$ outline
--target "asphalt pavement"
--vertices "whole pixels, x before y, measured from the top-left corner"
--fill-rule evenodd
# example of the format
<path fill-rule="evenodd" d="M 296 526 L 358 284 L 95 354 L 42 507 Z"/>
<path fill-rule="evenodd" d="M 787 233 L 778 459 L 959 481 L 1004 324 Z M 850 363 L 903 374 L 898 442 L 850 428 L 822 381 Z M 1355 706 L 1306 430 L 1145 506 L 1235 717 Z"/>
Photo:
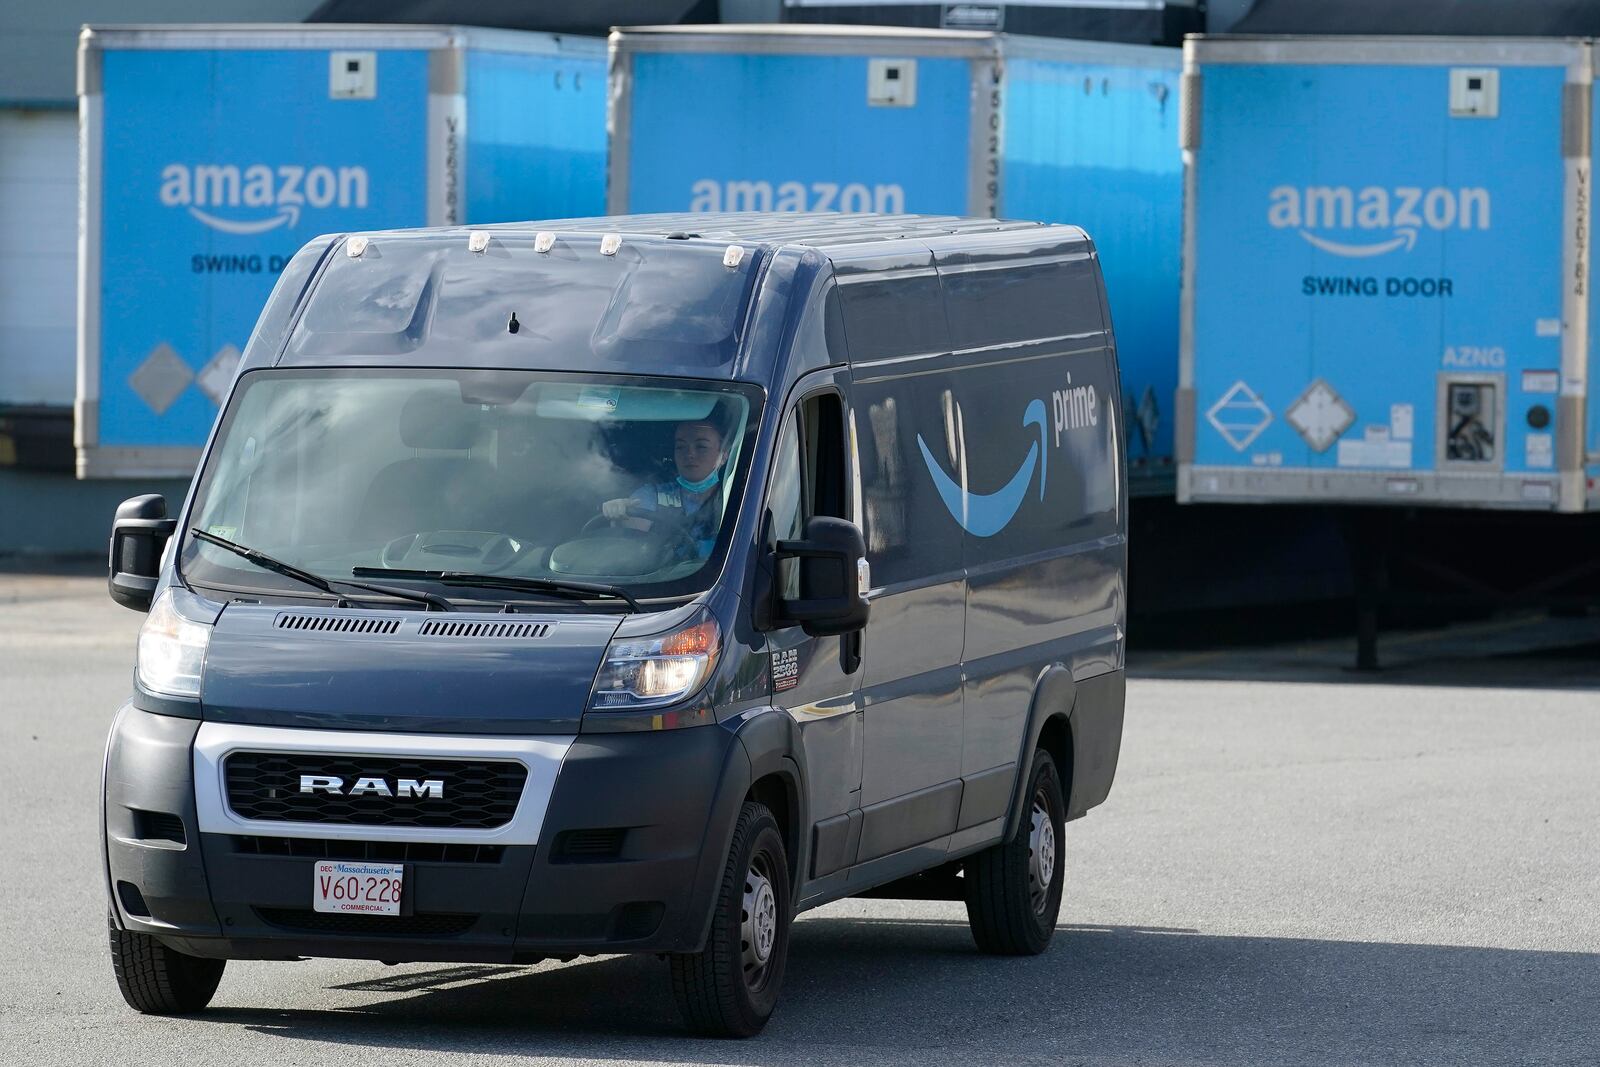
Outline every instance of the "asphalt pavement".
<path fill-rule="evenodd" d="M 1600 1064 L 1600 619 L 1507 618 L 1386 641 L 1387 670 L 1373 677 L 1348 673 L 1349 641 L 1133 656 L 1121 765 L 1109 802 L 1066 829 L 1067 893 L 1056 943 L 1038 959 L 989 959 L 974 952 L 960 904 L 849 900 L 804 915 L 796 925 L 783 1003 L 763 1036 L 747 1042 L 702 1042 L 679 1031 L 660 960 L 618 956 L 525 968 L 324 961 L 230 963 L 210 1012 L 188 1019 L 141 1018 L 121 1003 L 106 958 L 97 841 L 96 784 L 106 727 L 129 685 L 138 615 L 113 606 L 95 578 L 0 574 L 0 1061 L 7 1064 L 364 1065 L 396 1063 L 891 1064 L 1293 1065 Z"/>

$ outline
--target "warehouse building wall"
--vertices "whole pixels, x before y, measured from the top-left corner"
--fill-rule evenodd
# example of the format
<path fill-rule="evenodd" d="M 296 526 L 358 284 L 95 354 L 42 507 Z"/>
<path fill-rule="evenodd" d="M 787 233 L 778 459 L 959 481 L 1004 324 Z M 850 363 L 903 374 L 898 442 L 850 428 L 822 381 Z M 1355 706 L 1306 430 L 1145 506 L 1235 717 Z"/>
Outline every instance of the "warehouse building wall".
<path fill-rule="evenodd" d="M 210 0 L 201 6 L 187 0 L 10 0 L 0 6 L 0 107 L 35 106 L 75 106 L 75 62 L 78 34 L 84 24 L 127 24 L 193 22 L 301 22 L 317 5 L 316 0 Z"/>

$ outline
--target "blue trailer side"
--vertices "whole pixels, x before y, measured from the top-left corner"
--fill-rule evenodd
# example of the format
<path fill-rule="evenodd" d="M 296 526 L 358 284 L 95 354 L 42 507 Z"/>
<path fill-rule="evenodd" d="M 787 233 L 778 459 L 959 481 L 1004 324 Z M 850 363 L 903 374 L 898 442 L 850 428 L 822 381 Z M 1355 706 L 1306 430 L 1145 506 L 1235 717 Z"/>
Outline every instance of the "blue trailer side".
<path fill-rule="evenodd" d="M 964 214 L 969 208 L 973 63 L 989 58 L 981 35 L 930 36 L 750 34 L 698 28 L 693 34 L 630 31 L 613 35 L 612 75 L 617 85 L 609 207 L 611 212 L 794 210 Z M 915 84 L 905 103 L 879 104 L 868 99 L 870 67 L 886 59 L 903 61 L 898 73 Z"/>
<path fill-rule="evenodd" d="M 1175 50 L 1072 43 L 1068 59 L 1057 45 L 1040 50 L 1013 38 L 1008 42 L 1003 110 L 1002 209 L 1007 216 L 1079 224 L 1091 234 L 1099 252 L 1117 336 L 1133 477 L 1173 477 L 1173 400 L 1177 384 L 1178 318 L 1182 167 L 1177 147 L 1179 55 Z"/>
<path fill-rule="evenodd" d="M 280 271 L 300 246 L 319 233 L 597 212 L 603 206 L 604 46 L 600 41 L 535 34 L 428 27 L 312 27 L 295 26 L 86 28 L 80 49 L 80 120 L 83 149 L 79 299 L 79 367 L 75 433 L 80 477 L 188 477 L 258 315 Z"/>
<path fill-rule="evenodd" d="M 604 43 L 595 38 L 551 38 L 549 51 L 504 51 L 476 47 L 466 53 L 466 95 L 467 123 L 466 221 L 473 223 L 601 214 L 605 207 L 606 99 L 606 59 Z"/>
<path fill-rule="evenodd" d="M 384 90 L 369 99 L 330 100 L 327 89 L 330 59 L 328 51 L 195 49 L 106 49 L 100 53 L 100 111 L 97 117 L 99 180 L 87 187 L 86 266 L 97 271 L 97 283 L 80 295 L 83 326 L 78 423 L 81 474 L 179 474 L 193 467 L 249 333 L 279 271 L 303 242 L 318 233 L 358 226 L 393 227 L 425 224 L 425 129 L 415 118 L 428 104 L 428 52 L 390 49 L 372 52 Z"/>
<path fill-rule="evenodd" d="M 930 30 L 793 26 L 752 28 L 676 27 L 625 30 L 612 34 L 612 136 L 608 206 L 612 212 L 671 211 L 824 210 L 996 215 L 1084 225 L 1101 257 L 1129 402 L 1131 472 L 1139 494 L 1172 491 L 1172 400 L 1177 374 L 1181 162 L 1177 147 L 1178 52 L 1159 48 Z"/>
<path fill-rule="evenodd" d="M 1587 213 L 1592 66 L 1589 45 L 1577 41 L 1388 40 L 1197 38 L 1190 41 L 1185 79 L 1187 183 L 1180 500 L 1396 503 L 1535 510 L 1582 510 L 1588 315 Z"/>

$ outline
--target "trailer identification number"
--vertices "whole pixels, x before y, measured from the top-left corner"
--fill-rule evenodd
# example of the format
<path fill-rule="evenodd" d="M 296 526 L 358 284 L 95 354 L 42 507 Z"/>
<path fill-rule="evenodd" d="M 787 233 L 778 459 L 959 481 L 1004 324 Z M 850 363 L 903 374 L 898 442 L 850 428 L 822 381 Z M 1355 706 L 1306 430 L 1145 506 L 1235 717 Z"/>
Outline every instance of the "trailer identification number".
<path fill-rule="evenodd" d="M 1506 364 L 1506 355 L 1503 347 L 1449 346 L 1444 350 L 1442 366 L 1454 368 L 1504 368 Z"/>

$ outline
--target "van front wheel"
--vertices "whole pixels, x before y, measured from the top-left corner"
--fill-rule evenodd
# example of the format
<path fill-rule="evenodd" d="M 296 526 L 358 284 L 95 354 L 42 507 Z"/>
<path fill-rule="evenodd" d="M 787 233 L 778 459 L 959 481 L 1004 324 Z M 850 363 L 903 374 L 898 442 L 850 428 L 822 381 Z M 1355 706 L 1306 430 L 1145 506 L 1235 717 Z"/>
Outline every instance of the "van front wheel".
<path fill-rule="evenodd" d="M 112 917 L 108 915 L 109 938 L 114 974 L 125 1001 L 137 1011 L 147 1014 L 186 1014 L 200 1011 L 208 1005 L 218 986 L 227 961 L 189 956 L 168 947 L 150 935 L 119 929 Z"/>
<path fill-rule="evenodd" d="M 685 1023 L 692 1031 L 709 1036 L 746 1037 L 759 1033 L 774 1010 L 784 974 L 791 915 L 790 881 L 782 835 L 770 811 L 760 803 L 746 802 L 740 812 L 705 948 L 700 953 L 672 955 L 670 961 L 673 991 Z"/>
<path fill-rule="evenodd" d="M 1023 814 L 1015 835 L 967 859 L 964 871 L 965 897 L 971 931 L 980 952 L 1002 955 L 1034 955 L 1044 951 L 1053 935 L 1060 907 L 1064 881 L 1061 848 L 1065 806 L 1060 781 L 1053 758 L 1040 749 L 1032 761 Z"/>

